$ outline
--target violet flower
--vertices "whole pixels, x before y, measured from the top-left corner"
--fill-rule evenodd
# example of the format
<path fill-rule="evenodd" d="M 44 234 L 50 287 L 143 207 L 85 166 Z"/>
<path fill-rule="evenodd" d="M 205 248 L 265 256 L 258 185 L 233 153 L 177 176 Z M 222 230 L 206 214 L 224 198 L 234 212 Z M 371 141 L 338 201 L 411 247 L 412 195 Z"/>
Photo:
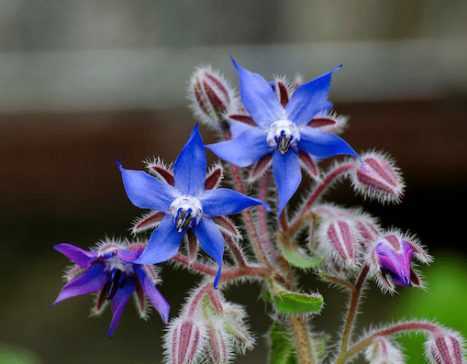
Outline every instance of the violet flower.
<path fill-rule="evenodd" d="M 251 198 L 233 190 L 224 188 L 205 190 L 205 180 L 207 165 L 205 150 L 197 125 L 193 131 L 191 136 L 176 160 L 173 168 L 175 184 L 173 186 L 143 171 L 128 170 L 120 166 L 124 186 L 129 199 L 136 206 L 140 208 L 163 212 L 165 216 L 151 235 L 147 246 L 145 250 L 136 262 L 146 264 L 153 264 L 167 261 L 177 254 L 183 237 L 188 230 L 192 230 L 199 241 L 201 249 L 217 263 L 218 267 L 214 283 L 217 288 L 221 274 L 224 246 L 224 238 L 213 218 L 220 216 L 236 214 L 247 208 L 263 204 L 267 209 L 267 204 L 255 198 Z"/>
<path fill-rule="evenodd" d="M 265 156 L 272 154 L 272 168 L 279 195 L 278 208 L 279 215 L 297 190 L 301 180 L 301 170 L 299 156 L 300 152 L 308 153 L 319 159 L 342 155 L 358 156 L 349 144 L 337 135 L 307 126 L 317 114 L 330 111 L 332 105 L 328 98 L 332 74 L 337 68 L 301 85 L 293 94 L 289 102 L 283 108 L 269 82 L 260 75 L 249 71 L 232 59 L 239 78 L 240 95 L 242 103 L 257 125 L 256 127 L 232 120 L 231 125 L 232 139 L 206 146 L 222 159 L 240 167 L 250 166 Z"/>
<path fill-rule="evenodd" d="M 134 295 L 137 308 L 142 318 L 146 318 L 147 300 L 158 311 L 163 321 L 168 322 L 170 308 L 164 297 L 160 293 L 155 286 L 158 281 L 154 266 L 137 264 L 128 262 L 129 259 L 135 259 L 143 252 L 144 244 L 137 243 L 128 245 L 112 242 L 101 244 L 96 250 L 84 250 L 72 244 L 64 243 L 55 245 L 54 249 L 67 257 L 74 265 L 66 274 L 67 282 L 54 302 L 56 304 L 73 297 L 95 293 L 97 296 L 93 310 L 96 315 L 105 309 L 106 303 L 110 302 L 113 315 L 108 332 L 109 337 L 114 333 L 119 323 L 122 314 L 130 298 Z"/>

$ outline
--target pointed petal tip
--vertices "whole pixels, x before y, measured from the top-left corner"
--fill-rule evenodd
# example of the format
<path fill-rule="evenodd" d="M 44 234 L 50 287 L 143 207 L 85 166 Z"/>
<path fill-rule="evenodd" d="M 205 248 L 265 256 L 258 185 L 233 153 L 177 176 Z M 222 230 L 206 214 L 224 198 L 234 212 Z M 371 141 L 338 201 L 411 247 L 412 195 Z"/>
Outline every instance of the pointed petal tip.
<path fill-rule="evenodd" d="M 124 169 L 122 164 L 121 161 L 117 160 L 116 159 L 115 163 L 117 167 L 117 168 L 120 172 L 123 168 Z"/>

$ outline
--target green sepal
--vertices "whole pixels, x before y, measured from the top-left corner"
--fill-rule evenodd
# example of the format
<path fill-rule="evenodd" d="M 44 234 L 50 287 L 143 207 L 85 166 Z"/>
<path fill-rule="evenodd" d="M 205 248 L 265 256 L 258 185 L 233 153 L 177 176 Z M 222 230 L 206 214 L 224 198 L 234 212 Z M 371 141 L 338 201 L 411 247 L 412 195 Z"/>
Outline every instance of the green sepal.
<path fill-rule="evenodd" d="M 271 290 L 272 300 L 277 312 L 284 314 L 319 314 L 324 304 L 323 297 L 318 293 L 307 294 L 305 293 L 290 291 L 276 283 L 272 283 Z"/>

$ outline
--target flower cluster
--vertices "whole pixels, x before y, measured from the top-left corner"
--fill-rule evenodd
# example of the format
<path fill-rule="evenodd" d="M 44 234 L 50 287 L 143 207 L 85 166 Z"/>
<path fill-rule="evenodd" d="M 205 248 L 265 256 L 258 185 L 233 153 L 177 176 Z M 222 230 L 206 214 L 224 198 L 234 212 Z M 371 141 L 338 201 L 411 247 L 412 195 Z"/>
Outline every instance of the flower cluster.
<path fill-rule="evenodd" d="M 239 84 L 238 93 L 220 73 L 208 66 L 196 69 L 189 84 L 189 95 L 193 112 L 200 122 L 217 133 L 219 141 L 204 146 L 198 123 L 172 166 L 157 158 L 146 163 L 146 171 L 128 169 L 118 162 L 125 193 L 132 205 L 147 211 L 135 220 L 131 231 L 139 240 L 105 241 L 87 251 L 66 242 L 54 247 L 74 264 L 65 274 L 66 282 L 55 303 L 80 295 L 96 294 L 93 313 L 98 314 L 110 303 L 113 315 L 108 334 L 113 334 L 129 299 L 133 296 L 142 319 L 151 305 L 169 326 L 165 336 L 166 362 L 172 364 L 212 363 L 227 364 L 239 353 L 252 349 L 255 342 L 247 327 L 247 315 L 242 307 L 226 300 L 222 291 L 231 284 L 254 280 L 262 283 L 262 298 L 271 310 L 273 323 L 269 333 L 270 363 L 315 364 L 325 362 L 345 364 L 361 353 L 371 363 L 404 363 L 404 355 L 391 336 L 419 330 L 427 335 L 426 354 L 430 362 L 463 364 L 463 338 L 456 332 L 426 321 L 408 321 L 385 326 L 356 340 L 353 333 L 362 293 L 369 280 L 374 280 L 384 293 L 393 293 L 399 289 L 424 286 L 415 263 L 429 264 L 432 259 L 415 237 L 384 227 L 379 220 L 361 209 L 338 206 L 324 200 L 327 190 L 339 180 L 349 179 L 356 193 L 388 203 L 399 203 L 405 189 L 400 171 L 386 154 L 374 151 L 357 153 L 353 147 L 339 136 L 346 125 L 347 118 L 337 115 L 328 96 L 332 78 L 341 65 L 307 82 L 288 82 L 284 77 L 268 80 L 232 60 Z M 314 272 L 321 280 L 348 291 L 349 299 L 338 343 L 327 343 L 327 336 L 310 331 L 309 320 L 322 312 L 324 298 L 317 292 L 303 292 L 299 283 L 299 272 Z M 160 282 L 158 268 L 169 262 L 205 277 L 190 294 L 178 317 L 169 319 L 169 305 L 156 287 Z M 206 150 L 228 163 L 224 165 L 218 162 L 208 169 Z M 229 176 L 233 189 L 220 187 L 225 173 Z M 335 163 L 320 163 L 325 159 L 333 158 Z M 242 215 L 232 221 L 229 215 Z"/>

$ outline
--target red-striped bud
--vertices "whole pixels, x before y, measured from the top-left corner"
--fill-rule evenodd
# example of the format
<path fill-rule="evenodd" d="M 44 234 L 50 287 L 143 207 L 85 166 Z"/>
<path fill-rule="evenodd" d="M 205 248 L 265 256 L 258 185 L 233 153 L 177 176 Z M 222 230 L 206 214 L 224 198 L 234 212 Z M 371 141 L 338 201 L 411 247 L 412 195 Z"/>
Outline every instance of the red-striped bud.
<path fill-rule="evenodd" d="M 390 158 L 380 153 L 372 152 L 362 155 L 360 161 L 356 161 L 356 167 L 352 177 L 353 185 L 356 191 L 362 194 L 366 197 L 375 198 L 384 202 L 399 202 L 403 194 L 404 188 L 404 183 L 398 169 Z"/>
<path fill-rule="evenodd" d="M 189 89 L 189 98 L 191 101 L 191 106 L 196 118 L 208 126 L 216 130 L 220 130 L 228 126 L 225 122 L 225 114 L 235 109 L 236 101 L 234 92 L 231 86 L 219 72 L 214 70 L 209 66 L 203 66 L 195 70 L 190 80 Z"/>
<path fill-rule="evenodd" d="M 387 338 L 383 337 L 378 337 L 373 340 L 373 342 L 368 348 L 365 352 L 365 357 L 369 363 L 374 364 L 403 364 L 405 363 L 403 354 L 399 347 L 397 346 Z"/>
<path fill-rule="evenodd" d="M 324 255 L 333 259 L 336 263 L 344 265 L 346 267 L 354 267 L 357 265 L 358 255 L 358 242 L 359 234 L 351 220 L 344 218 L 325 220 L 320 227 L 319 236 L 320 243 L 319 248 Z"/>
<path fill-rule="evenodd" d="M 438 332 L 435 332 L 425 344 L 427 359 L 433 364 L 464 364 L 465 350 L 463 338 L 457 333 L 451 330 L 443 329 Z"/>
<path fill-rule="evenodd" d="M 168 363 L 173 364 L 190 364 L 195 363 L 201 359 L 206 339 L 206 328 L 200 319 L 198 320 L 182 316 L 172 323 L 166 336 L 166 350 L 168 358 Z"/>
<path fill-rule="evenodd" d="M 221 325 L 215 323 L 211 323 L 208 327 L 207 332 L 207 353 L 212 364 L 228 364 L 231 354 L 231 344 Z"/>

